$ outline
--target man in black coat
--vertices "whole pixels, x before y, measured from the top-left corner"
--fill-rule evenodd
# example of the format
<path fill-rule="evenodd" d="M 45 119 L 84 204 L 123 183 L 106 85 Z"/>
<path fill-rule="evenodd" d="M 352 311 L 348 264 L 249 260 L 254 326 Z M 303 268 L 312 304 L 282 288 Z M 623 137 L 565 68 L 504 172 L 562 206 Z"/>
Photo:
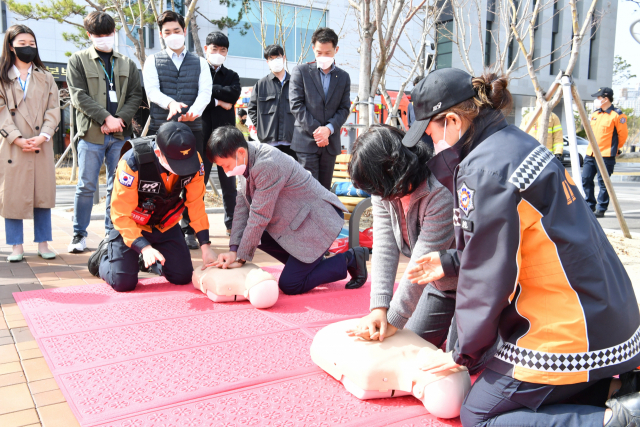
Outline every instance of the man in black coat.
<path fill-rule="evenodd" d="M 203 132 L 205 141 L 208 141 L 211 134 L 216 128 L 228 125 L 235 126 L 235 112 L 234 107 L 240 96 L 241 90 L 240 79 L 238 74 L 222 65 L 228 53 L 229 41 L 224 33 L 217 31 L 209 34 L 206 39 L 205 52 L 213 80 L 211 103 L 206 107 L 202 116 L 203 122 Z M 235 177 L 227 177 L 222 168 L 217 167 L 222 194 L 225 214 L 224 220 L 228 235 L 230 233 L 237 194 Z M 208 182 L 212 164 L 205 155 L 204 163 L 205 169 L 205 182 Z"/>
<path fill-rule="evenodd" d="M 301 65 L 293 69 L 289 85 L 290 109 L 296 119 L 291 147 L 296 153 L 299 163 L 307 170 L 326 188 L 330 190 L 336 156 L 341 153 L 340 131 L 350 112 L 350 79 L 349 74 L 335 65 L 334 57 L 338 50 L 338 37 L 334 31 L 328 28 L 320 28 L 313 33 L 311 41 L 316 61 L 311 63 Z"/>
<path fill-rule="evenodd" d="M 273 146 L 297 160 L 297 156 L 291 148 L 291 144 L 295 119 L 290 110 L 289 97 L 289 84 L 290 76 L 286 69 L 286 58 L 284 54 L 284 49 L 279 45 L 273 44 L 266 47 L 264 51 L 264 57 L 267 62 L 271 72 L 257 82 L 253 89 L 248 109 L 248 113 L 256 129 L 258 141 Z"/>

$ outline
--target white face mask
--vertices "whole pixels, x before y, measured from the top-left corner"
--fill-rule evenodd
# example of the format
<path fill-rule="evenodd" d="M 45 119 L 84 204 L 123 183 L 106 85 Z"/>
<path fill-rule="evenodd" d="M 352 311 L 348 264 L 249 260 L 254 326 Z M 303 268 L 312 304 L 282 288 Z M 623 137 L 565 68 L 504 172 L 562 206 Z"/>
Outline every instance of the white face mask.
<path fill-rule="evenodd" d="M 173 50 L 177 50 L 183 47 L 184 46 L 185 38 L 184 34 L 180 33 L 182 34 L 172 34 L 166 37 L 164 37 L 165 42 L 168 47 Z"/>
<path fill-rule="evenodd" d="M 156 150 L 155 153 L 160 163 L 166 170 L 172 174 L 176 174 L 177 175 L 170 167 L 166 161 L 166 159 L 161 155 L 159 151 Z"/>
<path fill-rule="evenodd" d="M 595 99 L 594 102 L 594 108 L 596 109 L 600 109 L 602 106 L 602 101 L 599 99 Z"/>
<path fill-rule="evenodd" d="M 110 36 L 102 37 L 91 37 L 94 46 L 97 50 L 107 52 L 112 50 L 115 40 L 115 34 Z"/>
<path fill-rule="evenodd" d="M 216 67 L 222 65 L 226 59 L 226 56 L 216 53 L 212 54 L 207 54 L 207 58 L 209 62 L 210 63 Z"/>
<path fill-rule="evenodd" d="M 447 120 L 445 119 L 444 131 L 443 135 L 443 139 L 439 140 L 438 142 L 434 143 L 434 155 L 436 155 L 441 152 L 451 147 L 446 141 L 446 132 Z M 461 129 L 459 132 L 459 140 L 461 137 Z"/>
<path fill-rule="evenodd" d="M 316 63 L 318 68 L 321 69 L 327 69 L 331 67 L 334 61 L 334 57 L 316 57 Z"/>
<path fill-rule="evenodd" d="M 232 171 L 226 172 L 227 177 L 231 177 L 243 175 L 246 169 L 246 164 L 238 165 L 237 160 L 237 153 L 236 155 L 236 165 Z"/>
<path fill-rule="evenodd" d="M 277 73 L 281 72 L 284 68 L 285 67 L 285 63 L 284 58 L 280 57 L 268 61 L 268 64 L 270 69 L 273 73 Z"/>

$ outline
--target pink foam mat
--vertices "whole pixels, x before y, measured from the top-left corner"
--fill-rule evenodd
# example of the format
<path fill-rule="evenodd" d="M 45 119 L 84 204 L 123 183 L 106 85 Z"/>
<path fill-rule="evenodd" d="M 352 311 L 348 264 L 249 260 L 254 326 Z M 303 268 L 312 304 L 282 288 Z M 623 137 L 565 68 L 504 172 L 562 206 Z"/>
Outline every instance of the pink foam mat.
<path fill-rule="evenodd" d="M 339 320 L 362 316 L 368 312 L 370 285 L 357 290 L 344 290 L 344 281 L 320 287 L 305 295 L 293 296 L 281 295 L 277 304 L 269 310 L 256 310 L 247 302 L 216 304 L 191 286 L 173 286 L 161 278 L 142 280 L 134 292 L 117 294 L 108 285 L 100 284 L 16 293 L 15 298 L 58 384 L 81 426 L 119 427 L 136 426 L 328 426 L 336 424 L 355 426 L 401 425 L 430 426 L 459 426 L 459 421 L 438 420 L 427 414 L 420 402 L 413 397 L 360 401 L 344 390 L 341 384 L 320 370 L 310 359 L 309 348 L 314 335 L 322 326 Z M 277 277 L 282 268 L 267 268 Z"/>

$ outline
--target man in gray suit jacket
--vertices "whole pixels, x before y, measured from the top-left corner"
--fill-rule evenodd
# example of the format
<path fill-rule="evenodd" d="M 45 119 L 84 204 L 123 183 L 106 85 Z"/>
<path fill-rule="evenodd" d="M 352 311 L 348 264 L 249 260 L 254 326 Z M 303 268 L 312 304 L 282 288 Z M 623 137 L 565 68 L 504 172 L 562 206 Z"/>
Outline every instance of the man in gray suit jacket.
<path fill-rule="evenodd" d="M 338 50 L 338 37 L 334 31 L 328 28 L 319 28 L 312 36 L 311 43 L 317 61 L 295 67 L 292 71 L 289 86 L 290 109 L 296 119 L 293 134 L 291 147 L 295 152 L 301 165 L 313 175 L 326 189 L 330 189 L 335 163 L 336 156 L 341 153 L 340 130 L 347 119 L 350 109 L 350 78 L 348 73 L 336 67 L 334 57 Z"/>
<path fill-rule="evenodd" d="M 207 154 L 212 162 L 223 168 L 228 175 L 239 176 L 241 185 L 237 197 L 231 234 L 229 252 L 220 254 L 215 264 L 221 268 L 231 268 L 238 267 L 253 259 L 256 249 L 261 249 L 286 265 L 279 279 L 279 287 L 286 294 L 298 294 L 306 292 L 320 285 L 345 279 L 348 271 L 352 278 L 345 287 L 352 289 L 361 287 L 367 280 L 368 249 L 358 247 L 329 258 L 323 257 L 343 227 L 345 208 L 336 195 L 325 189 L 291 157 L 268 145 L 245 141 L 242 133 L 236 127 L 226 126 L 215 130 L 209 139 Z"/>

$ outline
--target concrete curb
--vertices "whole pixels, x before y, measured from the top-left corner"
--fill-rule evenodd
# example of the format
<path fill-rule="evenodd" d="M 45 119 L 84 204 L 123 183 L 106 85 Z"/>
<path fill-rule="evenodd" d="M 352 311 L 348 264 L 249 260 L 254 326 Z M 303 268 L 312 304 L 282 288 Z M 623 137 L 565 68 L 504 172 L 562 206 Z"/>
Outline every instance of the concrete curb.
<path fill-rule="evenodd" d="M 70 221 L 73 221 L 73 210 L 69 211 L 68 208 L 55 208 L 50 212 L 54 215 L 61 217 Z M 220 207 L 215 207 L 211 208 L 206 208 L 205 211 L 208 214 L 215 214 L 224 213 L 224 208 Z M 105 220 L 105 213 L 92 213 L 91 220 Z"/>

